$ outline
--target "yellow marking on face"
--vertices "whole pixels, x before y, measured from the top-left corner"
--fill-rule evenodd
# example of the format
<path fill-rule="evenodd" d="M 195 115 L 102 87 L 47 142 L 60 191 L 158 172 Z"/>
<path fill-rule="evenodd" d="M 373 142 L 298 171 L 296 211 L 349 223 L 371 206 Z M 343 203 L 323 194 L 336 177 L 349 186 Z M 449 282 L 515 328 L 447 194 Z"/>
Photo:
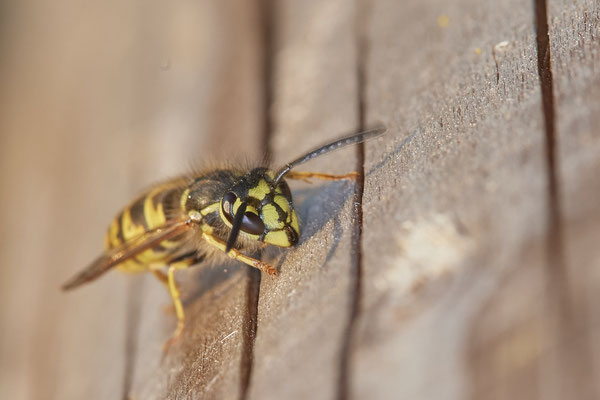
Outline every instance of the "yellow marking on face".
<path fill-rule="evenodd" d="M 236 199 L 236 200 L 233 207 L 233 215 L 234 217 L 237 212 L 237 211 L 241 205 L 241 203 L 242 203 L 240 199 Z M 246 207 L 246 211 L 244 212 L 249 212 L 254 213 L 258 215 L 258 211 L 257 210 L 254 206 L 248 205 Z"/>
<path fill-rule="evenodd" d="M 233 215 L 235 215 L 238 209 L 241 205 L 242 202 L 241 201 L 239 198 L 236 198 L 233 205 L 232 210 Z"/>
<path fill-rule="evenodd" d="M 258 215 L 258 212 L 256 208 L 252 206 L 248 205 L 247 204 L 246 211 L 247 212 L 253 213 L 257 215 Z"/>
<path fill-rule="evenodd" d="M 289 201 L 283 196 L 277 195 L 274 197 L 274 201 L 284 212 L 289 214 L 290 210 L 290 206 Z"/>
<path fill-rule="evenodd" d="M 220 206 L 220 202 L 216 202 L 202 209 L 200 212 L 202 216 L 205 216 L 209 214 L 219 210 Z"/>
<path fill-rule="evenodd" d="M 285 231 L 281 230 L 277 230 L 275 231 L 271 231 L 266 234 L 264 241 L 267 243 L 275 245 L 281 247 L 290 247 L 291 244 Z"/>
<path fill-rule="evenodd" d="M 251 197 L 255 198 L 259 200 L 263 200 L 264 198 L 271 190 L 267 182 L 263 179 L 261 179 L 256 186 L 248 190 L 248 196 Z"/>
<path fill-rule="evenodd" d="M 144 233 L 145 229 L 143 225 L 136 225 L 132 220 L 130 211 L 129 207 L 123 211 L 121 219 L 121 223 L 122 235 L 126 241 L 133 238 L 138 236 Z"/>
<path fill-rule="evenodd" d="M 232 225 L 227 218 L 223 215 L 222 208 L 219 207 L 219 213 L 222 220 L 230 229 Z M 242 230 L 240 230 L 239 234 L 255 240 L 259 239 L 259 235 L 250 234 Z M 237 199 L 234 204 L 233 211 L 234 216 L 241 204 L 241 200 Z M 259 215 L 255 207 L 247 205 L 246 212 L 250 212 Z M 210 232 L 204 231 L 212 235 L 212 227 Z"/>
<path fill-rule="evenodd" d="M 265 204 L 262 208 L 263 221 L 268 229 L 281 229 L 284 225 L 284 221 L 280 221 L 278 212 L 274 205 L 270 204 Z"/>
<path fill-rule="evenodd" d="M 240 235 L 244 235 L 249 238 L 253 240 L 257 240 L 259 239 L 259 235 L 251 234 L 244 231 L 240 231 Z"/>
<path fill-rule="evenodd" d="M 219 214 L 221 219 L 223 223 L 230 228 L 232 227 L 232 225 L 228 220 L 223 213 L 222 208 L 219 207 Z"/>

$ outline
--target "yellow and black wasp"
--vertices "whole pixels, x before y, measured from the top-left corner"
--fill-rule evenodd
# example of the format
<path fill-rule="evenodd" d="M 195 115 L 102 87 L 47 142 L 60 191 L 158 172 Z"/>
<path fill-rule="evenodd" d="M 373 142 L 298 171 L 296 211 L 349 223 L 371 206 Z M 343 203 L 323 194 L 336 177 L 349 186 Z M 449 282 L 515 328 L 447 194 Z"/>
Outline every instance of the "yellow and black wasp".
<path fill-rule="evenodd" d="M 277 275 L 277 269 L 248 255 L 264 245 L 269 244 L 281 247 L 291 247 L 298 243 L 300 233 L 298 219 L 293 205 L 291 192 L 285 178 L 306 180 L 310 178 L 330 180 L 351 179 L 357 176 L 355 172 L 343 175 L 291 171 L 294 167 L 331 151 L 381 135 L 386 129 L 378 128 L 341 138 L 311 151 L 292 161 L 277 171 L 264 167 L 247 170 L 232 168 L 214 168 L 168 181 L 158 185 L 136 199 L 114 218 L 105 237 L 105 252 L 89 266 L 62 286 L 63 290 L 69 290 L 93 280 L 114 267 L 126 272 L 139 272 L 150 271 L 167 286 L 174 303 L 178 324 L 172 339 L 177 338 L 184 327 L 185 317 L 178 287 L 174 277 L 175 270 L 185 268 L 216 256 L 221 253 L 272 275 Z"/>

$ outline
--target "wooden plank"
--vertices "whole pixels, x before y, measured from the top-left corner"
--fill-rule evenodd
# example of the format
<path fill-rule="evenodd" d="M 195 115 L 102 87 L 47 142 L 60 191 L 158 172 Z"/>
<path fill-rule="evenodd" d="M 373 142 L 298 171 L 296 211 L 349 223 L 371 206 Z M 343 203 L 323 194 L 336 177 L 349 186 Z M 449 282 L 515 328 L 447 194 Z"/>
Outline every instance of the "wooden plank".
<path fill-rule="evenodd" d="M 510 0 L 501 3 L 373 0 L 351 5 L 340 0 L 265 2 L 274 20 L 274 49 L 265 53 L 259 7 L 248 2 L 120 3 L 82 7 L 67 1 L 8 7 L 11 23 L 3 28 L 12 41 L 2 43 L 7 62 L 2 67 L 0 165 L 7 193 L 0 198 L 3 226 L 0 279 L 0 317 L 5 328 L 0 333 L 1 398 L 405 398 L 596 398 L 599 390 L 595 377 L 600 355 L 595 312 L 598 288 L 599 160 L 598 4 L 590 0 L 548 1 L 560 218 L 553 220 L 547 146 L 548 131 L 538 70 L 535 8 Z M 366 144 L 362 243 L 358 243 L 360 200 L 355 183 L 291 183 L 303 231 L 298 249 L 265 251 L 264 258 L 281 268 L 279 278 L 262 277 L 256 311 L 247 267 L 232 263 L 180 272 L 189 322 L 182 338 L 161 361 L 161 348 L 174 326 L 169 297 L 152 276 L 124 277 L 114 273 L 68 296 L 57 292 L 59 284 L 98 252 L 106 225 L 117 209 L 150 183 L 186 169 L 185 160 L 235 158 L 242 152 L 255 159 L 263 149 L 264 90 L 273 89 L 271 148 L 277 166 L 323 141 L 363 125 L 383 123 L 389 128 L 386 137 Z M 319 159 L 301 169 L 340 173 L 360 168 L 357 147 Z M 564 244 L 564 260 L 554 261 L 552 244 Z M 251 338 L 253 312 L 258 316 L 256 338 Z M 273 76 L 264 73 L 264 62 L 273 62 Z M 356 297 L 359 315 L 352 320 Z"/>
<path fill-rule="evenodd" d="M 434 1 L 416 2 L 374 1 L 368 20 L 367 99 L 368 121 L 383 121 L 391 130 L 385 143 L 368 143 L 364 200 L 363 273 L 363 301 L 352 365 L 352 397 L 359 398 L 536 398 L 543 394 L 543 346 L 554 339 L 549 329 L 553 317 L 547 303 L 544 283 L 546 278 L 544 236 L 547 223 L 546 182 L 543 119 L 537 67 L 533 9 L 514 1 L 488 3 L 475 1 L 447 2 Z"/>
<path fill-rule="evenodd" d="M 59 292 L 60 283 L 100 252 L 105 228 L 117 210 L 150 183 L 185 171 L 193 161 L 208 155 L 233 154 L 237 148 L 252 157 L 262 152 L 262 117 L 260 48 L 255 7 L 242 1 L 219 5 L 206 1 L 174 5 L 157 2 L 135 2 L 81 6 L 69 1 L 10 6 L 8 12 L 12 17 L 7 52 L 2 95 L 2 161 L 4 182 L 11 189 L 2 200 L 2 216 L 11 229 L 2 229 L 2 264 L 15 267 L 2 269 L 1 317 L 5 328 L 2 333 L 0 390 L 2 398 L 171 398 L 187 390 L 213 397 L 235 397 L 239 394 L 240 342 L 232 332 L 239 330 L 246 313 L 246 275 L 237 268 L 190 271 L 179 279 L 203 279 L 185 283 L 190 321 L 184 341 L 160 364 L 162 345 L 174 329 L 175 317 L 160 310 L 171 303 L 162 286 L 149 277 L 125 277 L 113 272 L 89 286 L 67 295 Z M 225 15 L 232 25 L 222 25 Z"/>
<path fill-rule="evenodd" d="M 260 290 L 258 331 L 254 351 L 254 365 L 249 398 L 264 399 L 326 399 L 334 397 L 338 389 L 340 362 L 347 322 L 353 265 L 355 261 L 355 246 L 352 240 L 355 223 L 354 186 L 351 182 L 315 183 L 311 185 L 290 182 L 301 222 L 301 240 L 297 248 L 280 254 L 281 275 L 275 279 L 263 279 Z M 275 3 L 276 36 L 273 107 L 274 130 L 272 144 L 275 163 L 281 165 L 326 140 L 357 129 L 357 114 L 356 55 L 353 31 L 354 7 L 344 1 L 285 1 Z M 337 173 L 347 172 L 356 169 L 355 147 L 316 160 L 297 169 Z"/>

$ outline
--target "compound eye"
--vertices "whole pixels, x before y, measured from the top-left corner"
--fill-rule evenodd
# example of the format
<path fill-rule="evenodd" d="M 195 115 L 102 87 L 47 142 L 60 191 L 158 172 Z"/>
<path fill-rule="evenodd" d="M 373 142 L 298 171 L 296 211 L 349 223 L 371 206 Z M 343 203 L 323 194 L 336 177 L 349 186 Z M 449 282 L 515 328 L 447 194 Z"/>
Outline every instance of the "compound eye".
<path fill-rule="evenodd" d="M 242 231 L 250 234 L 259 235 L 263 233 L 265 229 L 264 224 L 258 215 L 249 211 L 244 213 L 240 227 Z M 222 213 L 229 222 L 232 225 L 234 220 L 233 206 L 237 198 L 236 194 L 232 192 L 229 192 L 222 197 L 221 206 Z"/>
<path fill-rule="evenodd" d="M 259 235 L 263 233 L 265 229 L 264 224 L 258 215 L 254 213 L 250 212 L 245 212 L 242 222 L 241 229 L 243 231 L 250 234 Z"/>
<path fill-rule="evenodd" d="M 222 212 L 229 222 L 229 223 L 233 223 L 233 206 L 237 198 L 237 196 L 232 192 L 227 192 L 229 193 L 225 194 L 222 200 L 221 205 Z"/>

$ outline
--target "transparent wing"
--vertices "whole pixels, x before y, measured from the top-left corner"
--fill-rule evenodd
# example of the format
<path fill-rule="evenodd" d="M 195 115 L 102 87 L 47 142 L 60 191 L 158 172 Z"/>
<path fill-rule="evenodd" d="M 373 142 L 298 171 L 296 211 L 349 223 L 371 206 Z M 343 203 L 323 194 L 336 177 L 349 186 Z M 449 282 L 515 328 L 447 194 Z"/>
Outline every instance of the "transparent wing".
<path fill-rule="evenodd" d="M 61 286 L 63 290 L 69 290 L 95 279 L 110 269 L 127 260 L 148 249 L 156 246 L 163 241 L 170 239 L 187 231 L 192 225 L 193 219 L 186 217 L 176 219 L 168 220 L 164 225 L 144 233 L 138 237 L 127 241 L 120 246 L 104 253 L 85 269 Z"/>

